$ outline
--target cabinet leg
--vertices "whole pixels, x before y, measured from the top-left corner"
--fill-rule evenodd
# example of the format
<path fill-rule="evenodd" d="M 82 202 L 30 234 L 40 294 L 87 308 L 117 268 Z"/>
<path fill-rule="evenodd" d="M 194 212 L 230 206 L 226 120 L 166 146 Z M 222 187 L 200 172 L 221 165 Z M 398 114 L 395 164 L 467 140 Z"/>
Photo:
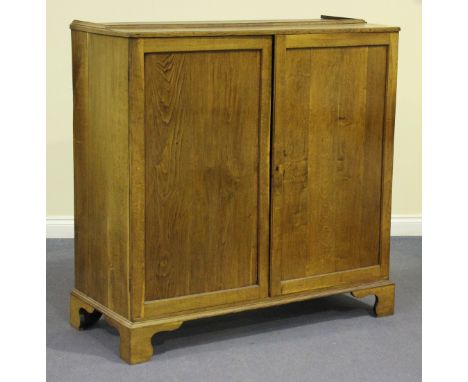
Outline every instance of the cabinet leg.
<path fill-rule="evenodd" d="M 76 297 L 75 295 L 71 294 L 70 297 L 70 316 L 69 321 L 71 326 L 79 330 L 88 328 L 94 325 L 101 317 L 102 313 L 95 309 L 90 305 Z"/>
<path fill-rule="evenodd" d="M 115 321 L 108 317 L 106 317 L 106 321 L 113 326 L 119 331 L 120 339 L 120 357 L 129 364 L 133 364 L 142 363 L 150 360 L 153 355 L 153 348 L 151 340 L 154 335 L 159 332 L 177 330 L 182 324 L 182 322 L 174 322 L 162 324 L 136 327 L 129 327 L 125 326 L 120 323 Z"/>
<path fill-rule="evenodd" d="M 394 304 L 395 288 L 395 284 L 390 284 L 382 286 L 365 289 L 361 289 L 351 292 L 352 296 L 359 298 L 365 297 L 369 295 L 375 295 L 376 299 L 374 306 L 374 311 L 376 316 L 379 317 L 391 315 L 394 313 Z"/>

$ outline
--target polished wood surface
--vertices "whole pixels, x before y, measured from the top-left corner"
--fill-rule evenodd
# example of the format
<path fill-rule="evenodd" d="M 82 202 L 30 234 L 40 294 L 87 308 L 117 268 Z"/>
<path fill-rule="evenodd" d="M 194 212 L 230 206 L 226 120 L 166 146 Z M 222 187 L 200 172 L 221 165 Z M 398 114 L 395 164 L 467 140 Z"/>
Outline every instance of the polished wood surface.
<path fill-rule="evenodd" d="M 101 316 L 102 313 L 97 310 L 90 304 L 84 301 L 78 297 L 72 294 L 70 297 L 69 305 L 70 313 L 69 322 L 71 326 L 78 330 L 87 328 L 91 326 L 97 322 Z"/>
<path fill-rule="evenodd" d="M 312 288 L 321 288 L 342 283 L 365 282 L 386 277 L 380 266 L 380 246 L 382 169 L 383 165 L 382 155 L 387 78 L 387 53 L 390 42 L 389 34 L 371 35 L 353 35 L 347 47 L 347 35 L 338 34 L 334 40 L 320 35 L 294 36 L 277 36 L 275 52 L 275 116 L 273 156 L 272 217 L 272 290 L 274 294 L 297 292 Z"/>
<path fill-rule="evenodd" d="M 70 324 L 77 329 L 93 325 L 101 315 L 121 333 L 120 356 L 129 363 L 140 363 L 152 358 L 151 336 L 159 331 L 174 330 L 185 321 L 349 292 L 356 296 L 377 295 L 376 315 L 392 314 L 394 302 L 394 284 L 388 280 L 391 196 L 398 34 L 399 27 L 374 26 L 358 19 L 179 24 L 72 23 L 74 114 L 75 242 L 75 287 L 70 300 Z"/>
<path fill-rule="evenodd" d="M 146 303 L 144 313 L 146 318 L 180 310 L 184 306 L 207 306 L 219 304 L 219 300 L 249 300 L 268 295 L 269 154 L 269 128 L 271 76 L 271 38 L 234 39 L 182 39 L 146 40 L 144 45 L 145 131 L 145 255 L 144 286 Z M 178 227 L 170 231 L 166 227 Z"/>
<path fill-rule="evenodd" d="M 130 39 L 129 44 L 129 62 L 128 66 L 129 78 L 129 148 L 129 178 L 130 183 L 129 198 L 129 258 L 130 300 L 130 318 L 135 320 L 144 319 L 144 307 L 145 293 L 144 289 L 145 259 L 145 121 L 144 107 L 145 102 L 144 81 L 144 60 L 143 41 L 139 39 Z"/>
<path fill-rule="evenodd" d="M 182 325 L 182 321 L 174 321 L 162 324 L 151 325 L 147 325 L 143 327 L 133 328 L 123 325 L 118 321 L 106 316 L 106 322 L 118 330 L 120 338 L 119 353 L 120 357 L 129 364 L 136 364 L 148 361 L 152 358 L 154 349 L 152 343 L 152 338 L 155 334 L 160 332 L 176 330 Z"/>
<path fill-rule="evenodd" d="M 70 26 L 72 30 L 86 31 L 91 33 L 125 37 L 137 37 L 144 38 L 151 37 L 194 36 L 226 36 L 245 35 L 249 36 L 262 35 L 297 34 L 349 32 L 395 32 L 400 31 L 398 27 L 371 24 L 367 24 L 365 20 L 359 19 L 344 19 L 282 20 L 244 21 L 201 22 L 127 23 L 94 23 L 76 20 Z"/>
<path fill-rule="evenodd" d="M 247 302 L 228 303 L 202 310 L 196 309 L 190 311 L 171 314 L 164 317 L 137 322 L 133 322 L 121 316 L 105 306 L 76 290 L 72 291 L 70 298 L 70 322 L 73 327 L 80 330 L 80 322 L 79 313 L 80 309 L 84 309 L 88 312 L 97 312 L 103 315 L 107 323 L 118 330 L 120 337 L 120 345 L 119 349 L 120 357 L 128 363 L 133 364 L 144 362 L 150 360 L 154 351 L 151 340 L 152 336 L 159 332 L 176 330 L 185 322 L 210 317 L 236 313 L 258 309 L 263 309 L 271 307 L 344 293 L 349 293 L 358 298 L 372 295 L 381 298 L 374 303 L 374 313 L 379 317 L 393 314 L 394 294 L 394 283 L 385 280 L 379 282 L 357 285 L 352 285 L 341 288 L 331 288 L 300 293 L 268 297 L 253 301 Z"/>
<path fill-rule="evenodd" d="M 249 286 L 257 284 L 258 248 L 257 228 L 259 207 L 258 202 L 259 187 L 268 187 L 258 182 L 260 161 L 268 163 L 268 157 L 259 158 L 259 127 L 261 80 L 261 50 L 234 50 L 229 51 L 209 51 L 153 53 L 145 55 L 146 161 L 146 300 L 154 300 Z M 168 231 L 171 226 L 177 228 Z"/>
<path fill-rule="evenodd" d="M 380 263 L 382 270 L 382 274 L 389 279 L 390 247 L 391 213 L 392 191 L 393 167 L 394 137 L 395 116 L 396 104 L 397 69 L 398 55 L 398 33 L 392 33 L 390 36 L 390 42 L 387 53 L 387 77 L 385 103 L 384 125 L 382 154 L 383 158 L 382 175 L 382 195 L 381 214 L 380 237 Z"/>
<path fill-rule="evenodd" d="M 128 237 L 128 220 L 129 179 L 128 168 L 128 43 L 126 39 L 76 32 L 72 32 L 73 54 L 74 116 L 75 222 L 75 286 L 91 297 L 102 302 L 124 316 L 129 316 Z"/>
<path fill-rule="evenodd" d="M 146 158 L 146 278 L 146 300 L 154 300 L 254 285 L 257 279 L 257 246 L 258 145 L 258 125 L 260 82 L 260 51 L 203 52 L 147 54 L 145 58 Z M 166 230 L 171 226 L 178 229 Z"/>
<path fill-rule="evenodd" d="M 202 310 L 196 309 L 189 311 L 172 314 L 157 318 L 140 321 L 133 321 L 129 320 L 77 290 L 75 288 L 71 293 L 71 298 L 75 298 L 79 301 L 78 305 L 88 306 L 102 313 L 106 318 L 108 317 L 122 325 L 131 328 L 140 328 L 176 322 L 185 322 L 210 317 L 242 312 L 245 311 L 271 307 L 281 305 L 340 294 L 353 293 L 362 290 L 371 290 L 375 291 L 390 285 L 394 285 L 393 281 L 385 280 L 368 283 L 363 283 L 339 287 L 325 288 L 321 290 L 313 290 L 292 294 L 275 296 L 271 296 L 252 301 L 247 302 L 228 303 Z M 373 293 L 367 293 L 364 297 Z"/>
<path fill-rule="evenodd" d="M 364 288 L 351 292 L 352 296 L 358 298 L 362 298 L 371 295 L 375 295 L 376 300 L 374 306 L 374 312 L 377 317 L 381 317 L 395 314 L 394 313 L 395 285 L 392 282 L 389 284 L 384 286 L 378 287 L 374 287 Z"/>

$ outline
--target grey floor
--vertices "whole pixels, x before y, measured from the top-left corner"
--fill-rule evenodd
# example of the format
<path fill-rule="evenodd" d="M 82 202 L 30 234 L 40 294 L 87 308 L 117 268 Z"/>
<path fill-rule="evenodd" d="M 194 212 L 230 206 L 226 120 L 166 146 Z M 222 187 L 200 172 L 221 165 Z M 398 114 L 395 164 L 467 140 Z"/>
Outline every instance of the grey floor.
<path fill-rule="evenodd" d="M 379 381 L 404 382 L 421 380 L 421 238 L 393 238 L 392 243 L 392 279 L 397 282 L 395 316 L 377 319 L 371 316 L 373 297 L 357 300 L 347 295 L 330 297 L 278 307 L 186 323 L 178 331 L 157 334 L 153 339 L 156 354 L 149 363 L 131 366 L 122 362 L 118 355 L 119 338 L 117 332 L 101 320 L 96 327 L 85 331 L 76 331 L 68 325 L 68 297 L 73 278 L 73 240 L 47 240 L 47 381 L 73 381 L 166 381 L 248 381 L 303 381 L 326 382 Z"/>

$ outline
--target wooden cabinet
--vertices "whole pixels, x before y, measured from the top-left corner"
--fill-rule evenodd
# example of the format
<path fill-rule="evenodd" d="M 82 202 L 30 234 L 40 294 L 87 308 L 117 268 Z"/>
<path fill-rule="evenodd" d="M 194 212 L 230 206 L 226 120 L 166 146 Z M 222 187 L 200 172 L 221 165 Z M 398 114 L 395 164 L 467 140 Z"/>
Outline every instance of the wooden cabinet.
<path fill-rule="evenodd" d="M 76 21 L 72 23 L 74 113 L 75 207 L 75 286 L 70 299 L 70 323 L 77 328 L 90 326 L 102 315 L 120 331 L 120 356 L 129 363 L 146 362 L 153 354 L 151 338 L 156 332 L 176 329 L 185 321 L 347 292 L 359 297 L 376 294 L 376 315 L 393 314 L 394 285 L 389 279 L 389 238 L 398 28 L 366 24 L 362 19 L 329 19 L 322 20 L 176 24 L 98 24 Z"/>

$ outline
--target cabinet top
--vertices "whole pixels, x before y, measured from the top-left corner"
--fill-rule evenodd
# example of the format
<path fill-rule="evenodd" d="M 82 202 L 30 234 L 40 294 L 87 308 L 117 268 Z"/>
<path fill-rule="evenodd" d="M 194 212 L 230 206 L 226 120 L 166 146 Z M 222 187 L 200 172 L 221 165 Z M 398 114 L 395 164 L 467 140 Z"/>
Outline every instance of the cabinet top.
<path fill-rule="evenodd" d="M 180 36 L 258 35 L 324 33 L 341 32 L 345 33 L 356 32 L 398 32 L 401 28 L 374 24 L 368 24 L 365 20 L 328 16 L 322 16 L 321 19 L 297 20 L 273 20 L 251 21 L 209 21 L 187 22 L 148 22 L 136 23 L 132 22 L 120 23 L 96 23 L 74 20 L 69 27 L 73 30 L 84 31 L 92 33 L 124 37 L 157 37 Z"/>

